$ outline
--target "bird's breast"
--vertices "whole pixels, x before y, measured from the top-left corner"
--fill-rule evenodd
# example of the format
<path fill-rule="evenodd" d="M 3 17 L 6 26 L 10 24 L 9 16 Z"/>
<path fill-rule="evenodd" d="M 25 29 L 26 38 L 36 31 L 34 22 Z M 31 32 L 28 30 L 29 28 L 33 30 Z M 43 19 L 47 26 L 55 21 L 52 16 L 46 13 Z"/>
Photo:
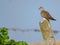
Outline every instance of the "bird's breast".
<path fill-rule="evenodd" d="M 45 18 L 47 15 L 45 12 L 41 12 L 41 16 Z"/>

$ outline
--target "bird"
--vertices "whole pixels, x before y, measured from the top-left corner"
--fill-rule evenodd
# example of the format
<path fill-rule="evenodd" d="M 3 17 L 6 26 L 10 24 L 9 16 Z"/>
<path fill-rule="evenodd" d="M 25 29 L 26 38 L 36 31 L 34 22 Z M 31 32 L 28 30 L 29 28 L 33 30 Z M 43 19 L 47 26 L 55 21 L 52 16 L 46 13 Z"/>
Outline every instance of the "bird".
<path fill-rule="evenodd" d="M 48 20 L 48 21 L 52 20 L 56 21 L 56 19 L 54 19 L 48 11 L 46 11 L 42 6 L 38 9 L 42 12 L 40 12 L 42 17 Z"/>

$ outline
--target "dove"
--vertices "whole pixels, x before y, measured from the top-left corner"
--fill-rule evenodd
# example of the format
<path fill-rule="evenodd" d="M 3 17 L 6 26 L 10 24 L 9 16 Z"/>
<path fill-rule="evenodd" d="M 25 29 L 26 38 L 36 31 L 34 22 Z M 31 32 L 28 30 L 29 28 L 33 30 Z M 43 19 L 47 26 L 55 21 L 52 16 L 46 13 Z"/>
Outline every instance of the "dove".
<path fill-rule="evenodd" d="M 49 21 L 50 20 L 52 20 L 56 21 L 56 19 L 54 19 L 48 11 L 44 10 L 43 6 L 42 8 L 41 6 L 39 9 L 41 12 L 41 16 Z"/>

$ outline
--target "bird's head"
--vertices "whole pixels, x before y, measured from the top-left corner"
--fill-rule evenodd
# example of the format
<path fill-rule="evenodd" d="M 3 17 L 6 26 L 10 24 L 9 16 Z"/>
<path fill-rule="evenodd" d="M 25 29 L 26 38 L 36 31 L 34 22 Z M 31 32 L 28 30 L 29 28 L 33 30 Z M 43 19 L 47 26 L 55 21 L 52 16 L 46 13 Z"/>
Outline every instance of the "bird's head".
<path fill-rule="evenodd" d="M 42 11 L 45 9 L 42 7 L 40 7 L 39 10 Z"/>

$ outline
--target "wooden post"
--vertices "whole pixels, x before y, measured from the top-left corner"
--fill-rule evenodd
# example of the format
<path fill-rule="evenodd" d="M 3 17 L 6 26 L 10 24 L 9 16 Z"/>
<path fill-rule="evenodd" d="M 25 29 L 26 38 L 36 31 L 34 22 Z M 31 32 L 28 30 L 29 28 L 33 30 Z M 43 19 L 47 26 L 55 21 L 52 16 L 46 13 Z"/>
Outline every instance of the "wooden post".
<path fill-rule="evenodd" d="M 46 20 L 41 21 L 43 22 L 39 22 L 39 24 L 42 34 L 44 40 L 46 45 L 56 45 L 55 42 L 55 41 L 52 29 L 51 28 L 50 23 Z"/>

